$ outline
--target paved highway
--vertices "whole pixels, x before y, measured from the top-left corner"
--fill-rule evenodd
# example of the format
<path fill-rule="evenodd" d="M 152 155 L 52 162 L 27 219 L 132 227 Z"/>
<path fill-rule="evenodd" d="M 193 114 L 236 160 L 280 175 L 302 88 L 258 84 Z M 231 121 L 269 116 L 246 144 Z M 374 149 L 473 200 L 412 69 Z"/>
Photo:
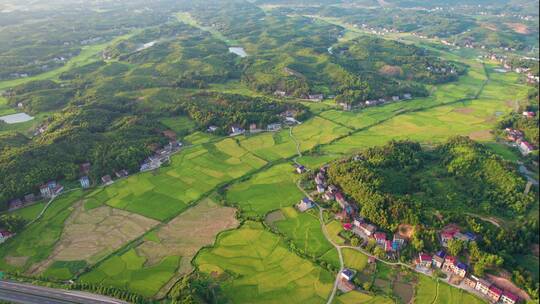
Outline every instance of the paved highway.
<path fill-rule="evenodd" d="M 126 304 L 126 302 L 112 298 L 85 292 L 57 289 L 9 281 L 0 281 L 0 300 L 9 301 L 9 302 L 27 304 L 71 304 L 75 303 L 80 304 Z"/>

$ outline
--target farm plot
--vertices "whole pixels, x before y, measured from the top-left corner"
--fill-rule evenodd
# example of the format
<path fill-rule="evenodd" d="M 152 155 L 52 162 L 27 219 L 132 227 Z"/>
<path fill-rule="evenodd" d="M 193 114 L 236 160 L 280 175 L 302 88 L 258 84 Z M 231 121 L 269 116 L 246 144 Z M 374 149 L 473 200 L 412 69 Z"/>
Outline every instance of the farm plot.
<path fill-rule="evenodd" d="M 88 264 L 93 264 L 103 257 L 106 256 L 119 248 L 126 243 L 141 235 L 160 222 L 145 217 L 122 210 L 104 206 L 86 211 L 84 210 L 82 201 L 75 205 L 75 210 L 70 217 L 66 220 L 64 229 L 61 236 L 49 258 L 38 264 L 33 266 L 31 271 L 34 273 L 40 273 L 44 270 L 50 267 L 57 270 L 44 273 L 50 275 L 57 279 L 67 279 L 75 274 L 67 269 L 74 269 L 69 266 L 65 267 L 61 267 L 65 263 L 80 261 L 84 261 Z M 69 273 L 71 273 L 71 276 L 63 277 Z M 55 275 L 61 274 L 61 277 L 55 277 Z M 67 270 L 61 271 L 62 268 Z"/>
<path fill-rule="evenodd" d="M 169 256 L 152 265 L 147 265 L 147 259 L 143 256 L 138 255 L 134 248 L 125 253 L 113 256 L 105 261 L 92 271 L 80 277 L 80 281 L 84 283 L 99 284 L 129 290 L 146 297 L 151 297 L 155 295 L 163 285 L 167 283 L 174 275 L 180 263 L 181 257 L 177 256 Z"/>
<path fill-rule="evenodd" d="M 11 239 L 5 242 L 0 248 L 0 268 L 7 270 L 13 270 L 26 271 L 30 266 L 47 258 L 52 251 L 64 228 L 64 223 L 74 209 L 72 205 L 82 198 L 82 191 L 74 191 L 63 195 L 54 201 L 40 219 L 21 232 Z"/>
<path fill-rule="evenodd" d="M 226 139 L 213 144 L 208 143 L 188 148 L 173 157 L 171 165 L 162 168 L 156 173 L 143 173 L 119 181 L 103 190 L 106 193 L 96 193 L 91 199 L 98 200 L 92 203 L 93 208 L 103 202 L 113 207 L 137 213 L 158 220 L 164 220 L 176 215 L 204 194 L 210 191 L 220 184 L 242 176 L 248 172 L 264 165 L 264 161 L 252 155 L 241 147 L 232 139 Z"/>
<path fill-rule="evenodd" d="M 419 275 L 419 283 L 416 288 L 415 303 L 420 304 L 428 303 L 447 304 L 457 304 L 464 303 L 477 304 L 484 303 L 486 302 L 473 295 L 451 286 L 445 283 L 440 282 L 438 283 L 434 280 L 423 275 Z"/>
<path fill-rule="evenodd" d="M 190 262 L 200 248 L 213 243 L 217 234 L 222 231 L 234 228 L 238 226 L 238 222 L 235 216 L 236 210 L 233 208 L 220 206 L 209 199 L 205 199 L 195 206 L 188 209 L 170 222 L 158 230 L 152 238 L 149 238 L 136 248 L 137 253 L 147 258 L 147 264 L 151 265 L 157 263 L 168 256 L 182 256 L 183 262 L 181 271 L 182 275 L 192 270 Z"/>
<path fill-rule="evenodd" d="M 392 299 L 381 296 L 374 296 L 370 295 L 357 291 L 353 291 L 340 295 L 336 297 L 333 303 L 338 304 L 360 303 L 365 304 L 390 304 L 395 302 Z"/>
<path fill-rule="evenodd" d="M 289 135 L 289 130 L 284 130 L 274 133 L 267 133 L 241 138 L 240 145 L 258 156 L 268 161 L 272 161 L 284 158 L 288 158 L 293 156 L 297 153 L 295 144 Z"/>
<path fill-rule="evenodd" d="M 310 262 L 288 251 L 281 239 L 273 234 L 263 229 L 262 225 L 252 222 L 248 222 L 239 229 L 221 234 L 213 248 L 203 249 L 195 259 L 195 263 L 201 272 L 211 274 L 215 276 L 225 276 L 232 273 L 232 277 L 223 283 L 222 290 L 234 303 L 250 303 L 256 301 L 260 303 L 324 303 L 331 290 L 334 278 L 332 274 Z"/>
<path fill-rule="evenodd" d="M 345 265 L 346 267 L 354 269 L 358 271 L 363 271 L 365 268 L 368 262 L 368 257 L 364 254 L 360 252 L 353 249 L 348 248 L 344 248 L 342 251 L 343 256 Z"/>
<path fill-rule="evenodd" d="M 461 135 L 467 135 L 474 139 L 481 141 L 490 141 L 493 137 L 490 132 L 497 120 L 497 112 L 504 113 L 511 111 L 504 101 L 489 99 L 481 99 L 462 103 L 444 106 L 422 111 L 401 115 L 364 131 L 359 132 L 351 136 L 338 141 L 328 146 L 323 147 L 323 151 L 329 153 L 350 153 L 371 146 L 382 145 L 391 140 L 406 139 L 415 140 L 430 144 L 442 142 L 452 136 Z M 462 109 L 471 109 L 466 112 Z"/>
<path fill-rule="evenodd" d="M 238 206 L 244 214 L 252 216 L 255 215 L 264 215 L 270 211 L 284 207 L 291 206 L 298 202 L 303 196 L 302 192 L 296 187 L 295 180 L 294 169 L 291 164 L 286 163 L 273 166 L 267 170 L 256 174 L 246 181 L 235 184 L 227 190 L 226 196 L 226 200 Z"/>
<path fill-rule="evenodd" d="M 296 247 L 313 256 L 320 257 L 330 250 L 333 250 L 333 246 L 327 241 L 321 229 L 317 214 L 311 212 L 299 213 L 292 207 L 287 207 L 282 209 L 283 214 L 285 215 L 286 219 L 274 223 L 275 227 L 282 233 L 292 240 Z"/>
<path fill-rule="evenodd" d="M 245 138 L 241 140 L 241 145 L 249 151 L 262 158 L 269 161 L 291 157 L 297 154 L 296 143 L 290 136 L 290 130 L 286 129 L 276 133 L 267 133 L 255 136 Z M 293 128 L 293 134 L 300 146 L 300 150 L 303 152 L 307 151 L 320 144 L 328 143 L 335 139 L 348 133 L 351 129 L 341 126 L 321 117 L 317 116 Z"/>

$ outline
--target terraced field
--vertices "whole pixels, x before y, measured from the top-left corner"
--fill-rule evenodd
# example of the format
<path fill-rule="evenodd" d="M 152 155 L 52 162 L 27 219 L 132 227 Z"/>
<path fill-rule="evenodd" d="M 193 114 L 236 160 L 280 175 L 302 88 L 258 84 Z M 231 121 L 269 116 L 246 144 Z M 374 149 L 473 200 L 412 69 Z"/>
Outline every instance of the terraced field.
<path fill-rule="evenodd" d="M 223 284 L 223 292 L 235 303 L 249 303 L 254 301 L 266 303 L 325 303 L 332 286 L 334 279 L 333 275 L 310 262 L 305 260 L 290 252 L 279 238 L 273 234 L 263 229 L 262 225 L 252 222 L 247 222 L 241 228 L 221 234 L 213 248 L 205 249 L 200 252 L 194 261 L 200 271 L 215 276 L 227 276 L 226 272 L 233 275 Z"/>
<path fill-rule="evenodd" d="M 208 143 L 191 147 L 172 157 L 171 165 L 160 169 L 158 173 L 143 173 L 121 180 L 97 193 L 91 196 L 94 206 L 104 203 L 110 206 L 136 213 L 159 220 L 164 220 L 170 218 L 185 209 L 187 205 L 197 200 L 204 194 L 210 191 L 220 184 L 233 180 L 263 166 L 266 162 L 254 156 L 242 148 L 232 139 L 225 139 L 213 144 Z"/>
<path fill-rule="evenodd" d="M 294 205 L 304 196 L 300 190 L 295 185 L 297 178 L 293 172 L 294 168 L 291 164 L 287 163 L 274 166 L 260 173 L 256 174 L 246 181 L 235 184 L 226 191 L 226 200 L 239 207 L 246 216 L 257 215 L 261 216 L 272 210 Z"/>

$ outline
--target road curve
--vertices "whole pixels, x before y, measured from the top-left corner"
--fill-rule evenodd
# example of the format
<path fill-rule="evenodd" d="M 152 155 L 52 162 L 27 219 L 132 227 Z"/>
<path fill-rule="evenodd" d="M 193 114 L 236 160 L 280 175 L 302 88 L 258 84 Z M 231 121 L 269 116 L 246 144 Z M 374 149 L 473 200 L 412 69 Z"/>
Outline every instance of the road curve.
<path fill-rule="evenodd" d="M 51 288 L 10 281 L 0 281 L 0 300 L 3 300 L 15 303 L 30 304 L 71 304 L 75 303 L 80 304 L 127 304 L 128 302 L 100 295 L 77 291 Z"/>

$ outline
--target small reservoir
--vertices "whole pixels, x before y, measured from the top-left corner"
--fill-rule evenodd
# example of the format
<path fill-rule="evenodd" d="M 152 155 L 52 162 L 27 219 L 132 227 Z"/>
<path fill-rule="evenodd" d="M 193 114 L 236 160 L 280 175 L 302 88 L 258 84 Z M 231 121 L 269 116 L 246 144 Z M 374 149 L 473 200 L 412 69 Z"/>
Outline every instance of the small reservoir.
<path fill-rule="evenodd" d="M 233 53 L 243 58 L 247 57 L 249 55 L 245 52 L 244 48 L 240 47 L 229 47 L 229 52 L 232 53 Z"/>
<path fill-rule="evenodd" d="M 17 123 L 26 122 L 34 119 L 35 118 L 25 113 L 18 113 L 16 114 L 9 114 L 11 115 L 0 116 L 0 120 L 5 122 L 8 124 L 13 124 Z"/>

